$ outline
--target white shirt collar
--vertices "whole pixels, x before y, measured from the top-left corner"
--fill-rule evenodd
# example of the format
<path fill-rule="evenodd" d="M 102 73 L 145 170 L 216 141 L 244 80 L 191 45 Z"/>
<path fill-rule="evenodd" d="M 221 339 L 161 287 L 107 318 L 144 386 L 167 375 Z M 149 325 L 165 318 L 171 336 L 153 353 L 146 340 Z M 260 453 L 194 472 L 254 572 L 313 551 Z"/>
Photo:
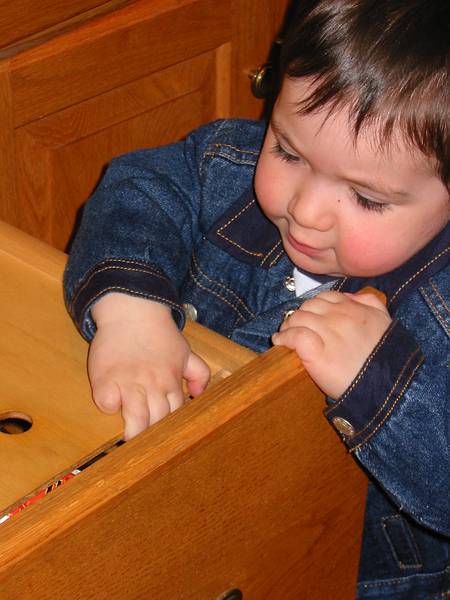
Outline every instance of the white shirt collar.
<path fill-rule="evenodd" d="M 305 273 L 300 271 L 295 267 L 294 268 L 293 275 L 295 283 L 295 292 L 297 297 L 302 295 L 307 292 L 321 285 L 324 281 L 319 281 L 315 279 L 311 276 Z"/>

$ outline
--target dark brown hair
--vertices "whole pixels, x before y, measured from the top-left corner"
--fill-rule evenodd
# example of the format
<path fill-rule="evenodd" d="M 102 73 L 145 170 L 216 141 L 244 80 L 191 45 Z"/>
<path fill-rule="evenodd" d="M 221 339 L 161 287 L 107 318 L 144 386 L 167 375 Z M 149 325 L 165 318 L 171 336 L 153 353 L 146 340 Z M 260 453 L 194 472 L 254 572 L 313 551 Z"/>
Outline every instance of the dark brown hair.
<path fill-rule="evenodd" d="M 281 74 L 292 78 L 309 77 L 315 83 L 314 90 L 299 106 L 299 113 L 311 112 L 327 105 L 333 110 L 344 105 L 349 107 L 355 139 L 363 125 L 376 124 L 380 144 L 389 143 L 393 131 L 400 129 L 406 141 L 420 149 L 425 155 L 437 159 L 439 176 L 448 187 L 450 176 L 450 150 L 449 143 L 450 91 L 449 76 L 450 0 L 305 0 L 294 0 L 295 12 L 281 48 Z"/>

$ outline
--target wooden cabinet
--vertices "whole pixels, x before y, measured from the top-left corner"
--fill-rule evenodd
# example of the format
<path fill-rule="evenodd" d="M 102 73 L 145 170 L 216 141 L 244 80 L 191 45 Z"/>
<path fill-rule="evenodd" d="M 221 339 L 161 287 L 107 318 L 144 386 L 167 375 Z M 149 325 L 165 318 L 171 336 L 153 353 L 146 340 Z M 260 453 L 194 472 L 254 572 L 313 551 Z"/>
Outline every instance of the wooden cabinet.
<path fill-rule="evenodd" d="M 258 117 L 262 103 L 251 96 L 248 72 L 264 61 L 281 21 L 286 0 L 137 0 L 133 2 L 98 2 L 85 0 L 74 3 L 52 2 L 47 0 L 38 21 L 24 18 L 22 40 L 15 40 L 12 32 L 0 63 L 0 149 L 2 157 L 0 218 L 61 249 L 66 248 L 80 208 L 94 188 L 106 164 L 112 156 L 141 147 L 157 145 L 179 139 L 194 127 L 216 118 L 232 116 Z M 19 3 L 27 14 L 32 10 L 31 1 Z M 1 10 L 10 16 L 11 10 L 0 6 L 0 23 L 6 22 Z M 47 28 L 40 34 L 34 30 L 39 26 Z"/>

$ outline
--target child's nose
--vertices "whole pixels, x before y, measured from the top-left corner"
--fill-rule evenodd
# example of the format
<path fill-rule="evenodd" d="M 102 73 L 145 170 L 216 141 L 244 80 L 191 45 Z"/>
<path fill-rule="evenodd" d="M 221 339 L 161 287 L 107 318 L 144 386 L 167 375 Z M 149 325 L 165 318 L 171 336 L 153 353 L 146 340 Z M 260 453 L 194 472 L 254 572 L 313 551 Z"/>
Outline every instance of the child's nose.
<path fill-rule="evenodd" d="M 327 187 L 318 185 L 306 184 L 297 190 L 288 207 L 288 211 L 297 224 L 303 227 L 323 231 L 327 231 L 332 228 L 335 220 L 335 210 L 334 205 L 337 203 L 332 201 L 332 194 Z"/>

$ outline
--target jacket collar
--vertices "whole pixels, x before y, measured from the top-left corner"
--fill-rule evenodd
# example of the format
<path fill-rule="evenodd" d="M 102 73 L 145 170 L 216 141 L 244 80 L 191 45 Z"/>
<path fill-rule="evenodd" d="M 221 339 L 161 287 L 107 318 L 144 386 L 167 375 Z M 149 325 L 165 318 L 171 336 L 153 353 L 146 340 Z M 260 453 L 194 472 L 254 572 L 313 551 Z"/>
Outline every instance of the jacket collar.
<path fill-rule="evenodd" d="M 278 230 L 264 215 L 254 197 L 253 189 L 249 188 L 216 223 L 207 235 L 209 240 L 242 262 L 268 269 L 276 264 L 285 254 Z M 369 285 L 378 289 L 387 296 L 389 308 L 394 308 L 404 296 L 423 285 L 428 279 L 450 264 L 450 225 L 448 225 L 420 251 L 399 267 L 386 274 L 370 278 L 356 277 L 346 277 L 338 280 L 334 288 L 340 291 L 353 292 Z"/>
<path fill-rule="evenodd" d="M 283 248 L 278 230 L 262 212 L 253 194 L 253 189 L 249 188 L 241 196 L 220 218 L 206 235 L 211 242 L 242 262 L 267 269 L 275 265 L 285 253 Z"/>

